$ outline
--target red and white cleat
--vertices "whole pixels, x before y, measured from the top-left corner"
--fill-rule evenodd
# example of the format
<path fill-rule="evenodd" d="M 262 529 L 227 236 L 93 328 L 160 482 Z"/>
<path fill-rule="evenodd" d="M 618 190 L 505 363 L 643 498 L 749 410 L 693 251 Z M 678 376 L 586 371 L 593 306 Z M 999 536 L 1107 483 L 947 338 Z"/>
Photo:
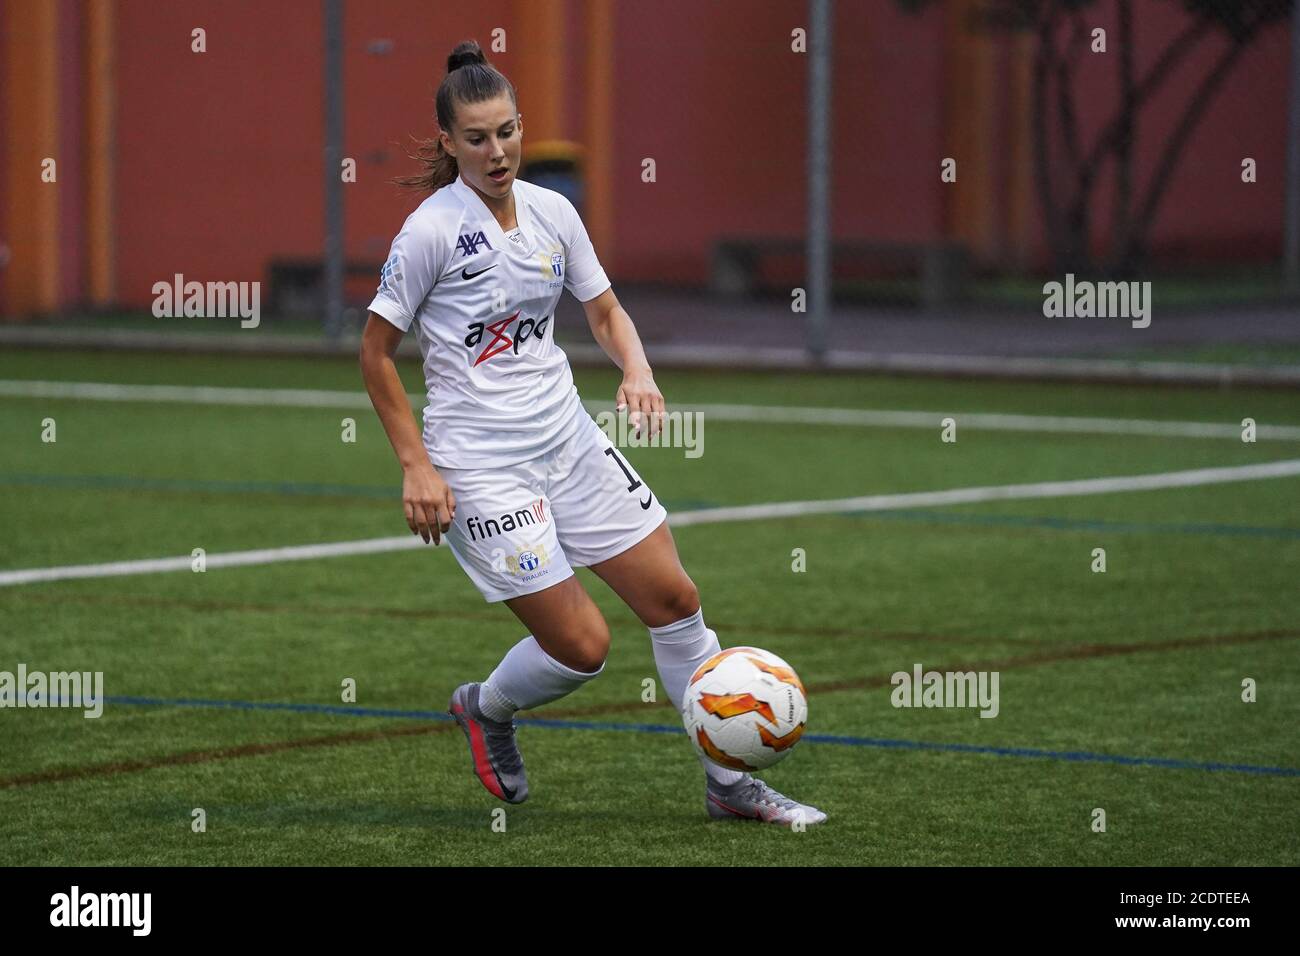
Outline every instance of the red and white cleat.
<path fill-rule="evenodd" d="M 822 823 L 828 816 L 817 808 L 799 803 L 779 793 L 757 778 L 747 775 L 744 779 L 729 787 L 720 786 L 709 777 L 706 787 L 706 807 L 710 817 L 717 819 L 746 819 L 789 826 L 799 822 L 806 826 Z"/>
<path fill-rule="evenodd" d="M 451 698 L 449 712 L 464 731 L 469 744 L 475 774 L 486 789 L 499 799 L 511 803 L 522 803 L 527 798 L 528 790 L 522 757 L 516 744 L 514 723 L 494 721 L 483 715 L 479 708 L 479 683 L 467 683 L 456 688 Z"/>

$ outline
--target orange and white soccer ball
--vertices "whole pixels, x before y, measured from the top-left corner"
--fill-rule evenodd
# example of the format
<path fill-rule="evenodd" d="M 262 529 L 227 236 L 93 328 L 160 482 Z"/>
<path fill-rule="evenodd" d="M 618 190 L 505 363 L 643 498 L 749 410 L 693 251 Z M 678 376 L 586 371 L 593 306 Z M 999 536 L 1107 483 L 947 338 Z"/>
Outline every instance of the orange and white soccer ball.
<path fill-rule="evenodd" d="M 806 691 L 794 670 L 781 658 L 757 647 L 732 647 L 708 659 L 693 673 L 686 690 L 682 713 L 686 729 L 697 751 L 720 766 L 741 771 L 764 770 L 784 758 L 803 734 L 807 717 Z"/>

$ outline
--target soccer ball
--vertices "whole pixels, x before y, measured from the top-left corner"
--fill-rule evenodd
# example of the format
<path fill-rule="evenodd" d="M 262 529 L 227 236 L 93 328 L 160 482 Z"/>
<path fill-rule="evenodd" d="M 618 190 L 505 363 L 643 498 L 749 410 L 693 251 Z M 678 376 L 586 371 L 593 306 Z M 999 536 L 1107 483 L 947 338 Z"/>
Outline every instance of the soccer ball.
<path fill-rule="evenodd" d="M 687 686 L 682 713 L 688 735 L 699 753 L 720 766 L 741 771 L 762 770 L 784 758 L 803 734 L 807 717 L 806 692 L 797 674 L 781 657 L 755 647 L 732 647 L 715 654 L 695 671 Z"/>

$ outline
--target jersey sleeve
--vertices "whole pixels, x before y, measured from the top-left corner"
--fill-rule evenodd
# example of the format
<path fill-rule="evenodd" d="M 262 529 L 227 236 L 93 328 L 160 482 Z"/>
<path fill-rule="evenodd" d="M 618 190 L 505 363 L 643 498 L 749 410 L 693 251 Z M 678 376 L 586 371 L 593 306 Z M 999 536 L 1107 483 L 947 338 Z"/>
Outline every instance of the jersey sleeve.
<path fill-rule="evenodd" d="M 445 265 L 446 249 L 434 224 L 425 217 L 418 216 L 418 209 L 406 221 L 391 245 L 389 256 L 381 271 L 379 287 L 369 309 L 403 331 L 408 331 L 426 297 L 433 288 Z"/>
<path fill-rule="evenodd" d="M 612 286 L 597 257 L 584 225 L 575 207 L 566 197 L 561 196 L 562 202 L 561 214 L 564 226 L 564 240 L 566 257 L 565 286 L 581 303 L 593 299 Z"/>

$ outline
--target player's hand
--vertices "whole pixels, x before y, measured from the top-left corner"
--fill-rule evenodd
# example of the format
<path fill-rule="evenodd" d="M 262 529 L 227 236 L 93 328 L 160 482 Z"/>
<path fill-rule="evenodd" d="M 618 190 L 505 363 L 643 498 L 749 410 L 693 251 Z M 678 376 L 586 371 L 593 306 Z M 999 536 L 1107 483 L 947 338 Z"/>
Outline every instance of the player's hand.
<path fill-rule="evenodd" d="M 648 425 L 650 436 L 656 435 L 661 429 L 666 402 L 654 381 L 652 372 L 647 365 L 641 368 L 626 370 L 616 396 L 616 410 L 627 409 L 631 427 L 639 434 L 643 425 Z"/>
<path fill-rule="evenodd" d="M 455 498 L 451 489 L 428 461 L 424 460 L 405 469 L 403 480 L 403 500 L 407 523 L 413 534 L 419 534 L 426 544 L 432 539 L 435 545 L 439 544 L 441 534 L 448 531 L 455 514 Z"/>

